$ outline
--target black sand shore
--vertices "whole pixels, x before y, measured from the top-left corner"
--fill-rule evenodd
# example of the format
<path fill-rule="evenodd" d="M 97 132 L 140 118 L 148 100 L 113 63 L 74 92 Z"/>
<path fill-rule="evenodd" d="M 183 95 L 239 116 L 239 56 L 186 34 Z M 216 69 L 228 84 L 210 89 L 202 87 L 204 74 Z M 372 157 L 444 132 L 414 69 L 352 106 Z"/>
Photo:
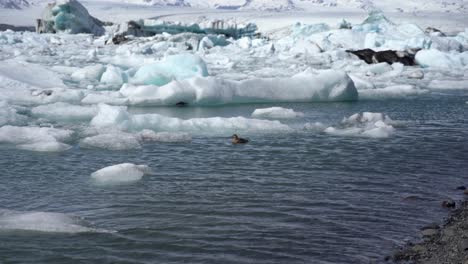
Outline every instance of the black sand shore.
<path fill-rule="evenodd" d="M 423 241 L 416 244 L 408 244 L 405 248 L 398 252 L 393 256 L 393 260 L 397 263 L 432 264 L 468 264 L 468 201 L 462 201 L 458 208 L 451 211 L 449 217 L 442 226 L 434 225 L 429 226 L 422 229 Z"/>

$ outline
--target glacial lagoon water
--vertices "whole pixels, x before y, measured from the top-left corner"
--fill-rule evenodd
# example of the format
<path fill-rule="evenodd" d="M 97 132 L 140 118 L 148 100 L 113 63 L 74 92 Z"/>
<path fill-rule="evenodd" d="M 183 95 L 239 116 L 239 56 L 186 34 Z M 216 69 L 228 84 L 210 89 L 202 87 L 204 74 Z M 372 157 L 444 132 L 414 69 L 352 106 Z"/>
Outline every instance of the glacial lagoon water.
<path fill-rule="evenodd" d="M 439 205 L 446 198 L 462 199 L 462 194 L 454 188 L 468 183 L 468 94 L 464 92 L 450 93 L 435 93 L 410 100 L 360 101 L 352 103 L 249 105 L 196 108 L 129 108 L 132 113 L 158 113 L 183 118 L 219 116 L 248 116 L 257 108 L 275 106 L 287 107 L 305 113 L 304 117 L 283 122 L 297 128 L 308 122 L 320 122 L 326 125 L 335 125 L 352 114 L 367 111 L 384 113 L 393 119 L 401 122 L 389 138 L 376 138 L 332 135 L 312 130 L 302 130 L 292 133 L 240 135 L 252 140 L 248 145 L 231 146 L 229 137 L 195 135 L 191 143 L 145 143 L 140 150 L 114 151 L 79 148 L 78 143 L 70 150 L 58 153 L 42 153 L 19 150 L 7 145 L 0 146 L 0 263 L 379 263 L 406 241 L 419 239 L 419 227 L 441 220 L 448 212 Z M 90 173 L 104 167 L 125 162 L 149 165 L 155 172 L 132 184 L 105 186 L 93 184 Z"/>

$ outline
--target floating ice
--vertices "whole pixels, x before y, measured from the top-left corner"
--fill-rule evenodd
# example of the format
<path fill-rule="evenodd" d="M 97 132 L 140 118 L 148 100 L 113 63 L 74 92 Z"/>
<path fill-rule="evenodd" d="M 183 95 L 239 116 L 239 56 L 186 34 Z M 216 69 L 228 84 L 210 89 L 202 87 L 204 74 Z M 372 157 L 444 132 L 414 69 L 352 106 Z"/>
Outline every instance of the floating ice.
<path fill-rule="evenodd" d="M 17 113 L 17 110 L 9 105 L 6 101 L 0 101 L 0 127 L 8 124 L 11 125 L 22 125 L 26 122 L 27 118 L 26 116 Z"/>
<path fill-rule="evenodd" d="M 129 163 L 123 163 L 117 165 L 109 166 L 99 170 L 91 174 L 92 179 L 96 181 L 97 183 L 102 184 L 117 184 L 128 183 L 138 181 L 142 179 L 145 174 L 150 174 L 151 170 L 148 166 L 144 165 L 137 165 Z"/>
<path fill-rule="evenodd" d="M 85 138 L 80 142 L 80 146 L 84 148 L 97 148 L 111 150 L 115 151 L 120 150 L 126 150 L 137 149 L 142 148 L 136 136 L 132 134 L 120 132 L 101 134 L 94 136 Z"/>
<path fill-rule="evenodd" d="M 300 117 L 304 116 L 305 115 L 301 112 L 296 112 L 292 109 L 290 109 L 279 107 L 270 107 L 272 108 L 255 109 L 253 113 L 252 112 L 252 117 L 260 118 L 281 119 L 288 119 Z"/>
<path fill-rule="evenodd" d="M 189 142 L 193 139 L 189 133 L 177 132 L 161 132 L 157 133 L 151 130 L 145 129 L 138 133 L 140 140 L 144 141 L 163 142 L 167 143 L 182 142 Z"/>
<path fill-rule="evenodd" d="M 31 112 L 34 116 L 44 118 L 53 121 L 71 121 L 69 122 L 78 121 L 82 121 L 91 120 L 97 113 L 97 107 L 93 106 L 84 106 L 74 105 L 66 103 L 59 102 L 54 104 L 43 105 L 32 108 Z"/>
<path fill-rule="evenodd" d="M 262 120 L 256 119 L 250 119 L 242 117 L 237 117 L 225 118 L 221 117 L 201 118 L 196 118 L 184 120 L 177 118 L 169 117 L 157 114 L 148 114 L 130 115 L 124 107 L 119 107 L 102 104 L 99 107 L 99 111 L 95 118 L 91 121 L 91 125 L 97 128 L 117 128 L 132 131 L 141 131 L 145 129 L 162 132 L 184 132 L 202 134 L 218 135 L 231 134 L 235 132 L 267 133 L 292 132 L 290 127 L 277 121 Z"/>
<path fill-rule="evenodd" d="M 146 86 L 140 86 L 124 85 L 120 91 L 125 96 L 129 99 L 131 104 L 136 105 L 174 105 L 179 102 L 184 102 L 190 105 L 216 105 L 238 103 L 281 102 L 318 102 L 341 101 L 350 101 L 357 100 L 358 94 L 353 82 L 345 72 L 332 70 L 324 70 L 317 73 L 305 72 L 289 78 L 258 78 L 241 81 L 226 80 L 212 77 L 202 78 L 195 78 L 179 81 L 174 81 L 162 87 L 152 85 Z"/>
<path fill-rule="evenodd" d="M 34 151 L 41 151 L 54 152 L 67 150 L 72 147 L 62 142 L 69 140 L 73 136 L 73 131 L 61 129 L 42 127 L 25 127 L 11 126 L 7 125 L 7 126 L 0 127 L 0 143 L 13 144 L 19 148 Z"/>
<path fill-rule="evenodd" d="M 428 84 L 428 88 L 433 89 L 468 89 L 468 80 L 433 80 Z"/>
<path fill-rule="evenodd" d="M 166 57 L 164 60 L 154 63 L 142 66 L 136 73 L 132 81 L 137 83 L 160 86 L 164 85 L 174 80 L 181 80 L 197 76 L 208 76 L 208 72 L 206 64 L 199 56 L 190 54 L 180 54 Z"/>
<path fill-rule="evenodd" d="M 17 230 L 28 231 L 47 232 L 70 233 L 95 232 L 106 232 L 108 231 L 87 227 L 85 226 L 82 220 L 62 213 L 40 212 L 24 212 L 0 209 L 0 230 Z"/>
<path fill-rule="evenodd" d="M 0 65 L 0 75 L 8 78 L 14 80 L 24 83 L 30 87 L 45 88 L 49 88 L 66 87 L 63 83 L 58 74 L 49 70 L 43 66 L 33 63 L 29 63 L 24 61 L 12 60 L 4 60 Z M 0 87 L 3 87 L 4 83 L 0 83 Z"/>
<path fill-rule="evenodd" d="M 415 57 L 416 62 L 423 67 L 449 68 L 450 69 L 458 68 L 462 68 L 468 65 L 468 52 L 459 53 L 457 52 L 444 52 L 434 49 L 428 50 L 422 50 L 417 53 Z"/>
<path fill-rule="evenodd" d="M 364 112 L 355 114 L 347 118 L 344 118 L 340 125 L 336 127 L 329 127 L 324 130 L 324 132 L 335 135 L 342 136 L 359 136 L 377 138 L 385 138 L 390 136 L 394 131 L 394 127 L 389 124 L 393 121 L 389 117 L 381 113 Z"/>
<path fill-rule="evenodd" d="M 127 76 L 123 73 L 121 69 L 117 67 L 112 65 L 108 65 L 105 72 L 102 74 L 100 82 L 119 87 L 125 82 L 126 82 Z"/>
<path fill-rule="evenodd" d="M 103 65 L 99 64 L 94 64 L 96 65 L 91 65 L 81 68 L 74 72 L 71 76 L 73 79 L 78 81 L 81 80 L 100 80 L 101 76 L 102 76 L 106 69 Z"/>
<path fill-rule="evenodd" d="M 395 86 L 390 86 L 382 88 L 371 89 L 359 90 L 359 96 L 360 100 L 377 99 L 377 100 L 396 99 L 405 99 L 413 97 L 419 95 L 424 94 L 428 92 L 428 90 L 418 88 L 412 85 L 393 85 Z"/>

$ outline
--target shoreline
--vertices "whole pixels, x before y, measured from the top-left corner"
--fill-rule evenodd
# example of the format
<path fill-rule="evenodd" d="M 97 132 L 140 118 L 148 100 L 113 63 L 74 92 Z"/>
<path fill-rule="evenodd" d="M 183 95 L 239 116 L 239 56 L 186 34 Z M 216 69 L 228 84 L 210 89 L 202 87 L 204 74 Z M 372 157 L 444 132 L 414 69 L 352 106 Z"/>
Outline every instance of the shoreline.
<path fill-rule="evenodd" d="M 396 263 L 433 264 L 468 264 L 468 201 L 464 200 L 459 202 L 459 206 L 449 212 L 448 218 L 440 225 L 434 224 L 421 228 L 422 240 L 416 243 L 409 243 L 396 253 L 393 256 L 392 260 Z M 386 260 L 390 260 L 388 256 Z"/>

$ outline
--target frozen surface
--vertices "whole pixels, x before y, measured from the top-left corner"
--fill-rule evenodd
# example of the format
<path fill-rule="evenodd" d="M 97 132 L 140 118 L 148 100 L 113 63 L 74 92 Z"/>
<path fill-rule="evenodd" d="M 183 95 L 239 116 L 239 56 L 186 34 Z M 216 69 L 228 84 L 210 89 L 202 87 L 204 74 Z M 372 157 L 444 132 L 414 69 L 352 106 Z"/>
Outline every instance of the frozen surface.
<path fill-rule="evenodd" d="M 150 174 L 151 170 L 148 166 L 144 165 L 137 165 L 129 163 L 123 163 L 117 165 L 109 166 L 99 170 L 91 174 L 91 178 L 97 183 L 102 184 L 119 184 L 135 182 L 141 180 L 145 174 Z"/>

